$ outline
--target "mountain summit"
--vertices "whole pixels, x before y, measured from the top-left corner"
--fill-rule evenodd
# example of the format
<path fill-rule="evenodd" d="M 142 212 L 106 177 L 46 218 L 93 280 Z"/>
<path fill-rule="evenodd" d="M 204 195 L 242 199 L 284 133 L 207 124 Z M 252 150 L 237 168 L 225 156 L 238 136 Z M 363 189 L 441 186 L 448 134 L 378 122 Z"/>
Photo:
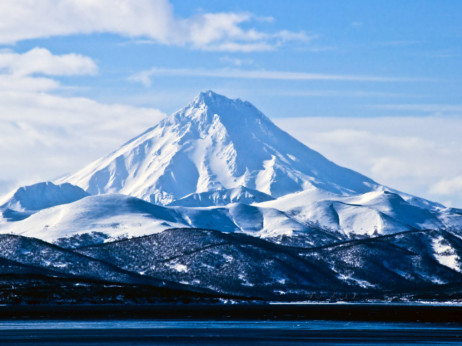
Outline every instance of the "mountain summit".
<path fill-rule="evenodd" d="M 164 119 L 160 123 L 127 143 L 112 153 L 94 162 L 63 181 L 79 186 L 91 194 L 121 193 L 141 198 L 153 203 L 165 205 L 190 195 L 239 188 L 243 187 L 261 192 L 275 198 L 291 193 L 313 188 L 342 195 L 365 193 L 373 190 L 378 186 L 374 181 L 353 171 L 336 165 L 315 151 L 307 147 L 280 129 L 268 118 L 249 102 L 238 99 L 233 100 L 209 90 L 201 93 L 187 106 Z"/>

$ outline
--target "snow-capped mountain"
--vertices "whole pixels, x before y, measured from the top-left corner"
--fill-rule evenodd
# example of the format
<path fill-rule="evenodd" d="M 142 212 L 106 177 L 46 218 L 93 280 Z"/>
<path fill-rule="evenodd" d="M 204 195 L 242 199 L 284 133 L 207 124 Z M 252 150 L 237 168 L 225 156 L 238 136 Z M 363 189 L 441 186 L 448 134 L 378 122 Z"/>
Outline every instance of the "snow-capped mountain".
<path fill-rule="evenodd" d="M 128 284 L 146 279 L 147 286 L 169 281 L 168 289 L 184 290 L 184 286 L 203 292 L 270 299 L 304 299 L 313 291 L 371 292 L 392 291 L 399 287 L 417 291 L 418 287 L 453 289 L 462 283 L 462 210 L 451 208 L 383 186 L 360 174 L 337 165 L 304 145 L 277 127 L 250 103 L 225 97 L 209 91 L 199 95 L 191 104 L 170 116 L 112 153 L 57 183 L 41 183 L 19 189 L 0 201 L 0 249 L 0 275 L 8 275 L 15 270 L 44 276 L 49 280 L 102 280 Z M 96 266 L 96 272 L 71 264 L 83 257 L 88 266 Z M 74 266 L 81 274 L 75 277 Z M 115 267 L 103 267 L 109 263 Z"/>
<path fill-rule="evenodd" d="M 355 194 L 368 192 L 379 186 L 374 181 L 354 171 L 338 166 L 304 145 L 279 128 L 250 103 L 239 100 L 232 100 L 209 91 L 202 93 L 190 104 L 124 145 L 113 153 L 91 164 L 63 181 L 82 187 L 91 194 L 112 193 L 121 193 L 141 198 L 154 203 L 166 205 L 189 195 L 224 189 L 233 189 L 241 186 L 264 193 L 276 198 L 293 192 L 300 191 L 313 187 L 339 194 Z"/>
<path fill-rule="evenodd" d="M 156 233 L 174 227 L 183 227 L 215 229 L 225 232 L 241 232 L 260 237 L 278 239 L 284 236 L 303 236 L 303 245 L 317 246 L 344 239 L 393 233 L 413 230 L 462 228 L 462 212 L 382 186 L 356 172 L 336 165 L 299 142 L 277 127 L 250 103 L 239 100 L 232 100 L 209 91 L 201 94 L 190 104 L 124 145 L 114 152 L 61 181 L 61 185 L 45 183 L 19 189 L 2 207 L 4 217 L 8 222 L 0 225 L 0 231 L 31 236 L 50 241 L 92 232 L 104 233 L 107 240 Z"/>

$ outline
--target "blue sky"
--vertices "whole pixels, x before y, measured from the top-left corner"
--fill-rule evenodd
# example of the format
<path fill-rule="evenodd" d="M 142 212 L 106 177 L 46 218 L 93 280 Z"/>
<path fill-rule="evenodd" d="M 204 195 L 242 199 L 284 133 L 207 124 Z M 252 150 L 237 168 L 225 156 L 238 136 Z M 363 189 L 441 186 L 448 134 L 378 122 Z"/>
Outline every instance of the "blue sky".
<path fill-rule="evenodd" d="M 457 1 L 440 2 L 434 1 L 389 1 L 385 4 L 367 1 L 225 1 L 171 1 L 175 17 L 189 18 L 206 13 L 247 13 L 254 17 L 239 25 L 244 29 L 270 34 L 285 31 L 305 34 L 305 39 L 294 39 L 289 42 L 268 42 L 268 46 L 248 52 L 202 47 L 194 48 L 187 45 L 163 44 L 145 34 L 133 37 L 111 33 L 77 34 L 17 41 L 14 46 L 3 45 L 18 52 L 25 52 L 37 46 L 47 48 L 54 54 L 78 53 L 92 58 L 98 65 L 98 75 L 86 77 L 59 78 L 64 85 L 80 86 L 82 90 L 73 90 L 72 95 L 91 97 L 103 102 L 122 101 L 129 104 L 160 108 L 167 112 L 174 111 L 192 98 L 199 90 L 212 89 L 230 96 L 253 100 L 271 117 L 285 117 L 289 111 L 294 116 L 370 116 L 393 115 L 428 115 L 436 112 L 426 110 L 423 104 L 456 105 L 460 103 L 462 69 L 460 65 L 462 50 L 462 4 Z M 264 79 L 264 72 L 272 71 L 338 76 L 340 80 L 315 80 Z M 259 71 L 261 76 L 253 78 L 206 77 L 200 74 L 204 68 L 220 76 L 220 70 Z M 162 70 L 152 74 L 150 87 L 129 81 L 130 76 L 151 69 Z M 415 105 L 414 109 L 404 110 L 393 105 Z M 178 69 L 195 71 L 195 76 L 188 76 L 187 71 L 179 74 Z M 371 77 L 372 81 L 362 80 L 362 77 Z M 284 105 L 289 102 L 291 106 L 290 111 Z M 351 77 L 342 81 L 342 76 Z"/>
<path fill-rule="evenodd" d="M 187 103 L 202 90 L 212 89 L 229 97 L 247 99 L 301 140 L 341 164 L 360 171 L 385 184 L 448 204 L 462 206 L 462 182 L 461 143 L 457 135 L 462 129 L 462 59 L 462 3 L 458 1 L 180 1 L 167 0 L 109 1 L 5 0 L 0 3 L 0 113 L 3 172 L 0 176 L 0 192 L 20 183 L 52 178 L 71 171 L 113 149 L 124 141 Z"/>

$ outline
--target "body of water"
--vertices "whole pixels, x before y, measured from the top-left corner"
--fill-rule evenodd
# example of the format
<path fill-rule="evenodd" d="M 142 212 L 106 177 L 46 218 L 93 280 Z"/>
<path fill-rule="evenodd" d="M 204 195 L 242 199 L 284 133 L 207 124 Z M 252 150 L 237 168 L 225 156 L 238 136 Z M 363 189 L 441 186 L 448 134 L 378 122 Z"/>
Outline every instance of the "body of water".
<path fill-rule="evenodd" d="M 422 344 L 433 345 L 437 344 L 462 345 L 462 325 L 455 323 L 421 323 L 318 321 L 255 321 L 251 320 L 239 321 L 147 320 L 108 320 L 104 321 L 64 320 L 17 320 L 15 321 L 0 321 L 0 345 L 141 345 L 199 345 L 212 344 L 237 345 L 241 344 L 268 345 L 323 344 L 336 345 L 377 344 L 403 344 L 407 345 Z"/>

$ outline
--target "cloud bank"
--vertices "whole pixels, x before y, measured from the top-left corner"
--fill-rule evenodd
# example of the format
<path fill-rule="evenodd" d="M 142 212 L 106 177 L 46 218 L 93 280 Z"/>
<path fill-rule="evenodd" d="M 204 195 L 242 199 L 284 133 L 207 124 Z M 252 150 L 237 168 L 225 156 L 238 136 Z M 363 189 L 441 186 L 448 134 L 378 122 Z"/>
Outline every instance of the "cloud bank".
<path fill-rule="evenodd" d="M 172 4 L 167 0 L 84 0 L 42 0 L 38 1 L 22 0 L 1 0 L 0 5 L 0 43 L 9 44 L 28 39 L 78 34 L 111 33 L 133 38 L 144 38 L 160 44 L 179 46 L 186 46 L 197 49 L 223 51 L 239 51 L 246 52 L 271 50 L 289 41 L 309 41 L 311 37 L 303 32 L 295 32 L 284 30 L 272 33 L 260 31 L 254 28 L 243 29 L 243 25 L 248 25 L 261 20 L 250 13 L 201 13 L 188 18 L 175 17 Z"/>

